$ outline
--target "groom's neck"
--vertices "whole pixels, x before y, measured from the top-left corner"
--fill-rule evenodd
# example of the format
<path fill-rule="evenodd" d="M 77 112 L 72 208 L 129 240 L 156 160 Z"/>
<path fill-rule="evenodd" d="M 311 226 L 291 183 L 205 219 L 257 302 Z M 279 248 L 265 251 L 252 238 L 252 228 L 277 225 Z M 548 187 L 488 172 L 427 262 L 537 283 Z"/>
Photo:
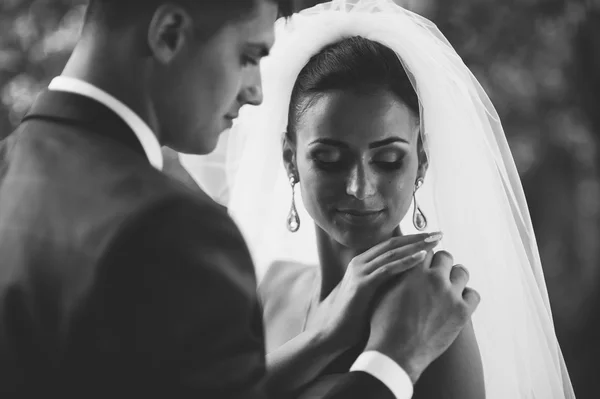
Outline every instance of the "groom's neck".
<path fill-rule="evenodd" d="M 87 82 L 99 88 L 115 97 L 126 105 L 145 121 L 157 136 L 159 131 L 158 124 L 151 105 L 151 99 L 146 77 L 146 67 L 142 58 L 135 55 L 127 41 L 132 40 L 125 37 L 120 39 L 120 43 L 108 34 L 90 31 L 85 31 L 76 46 L 61 75 L 79 79 Z"/>

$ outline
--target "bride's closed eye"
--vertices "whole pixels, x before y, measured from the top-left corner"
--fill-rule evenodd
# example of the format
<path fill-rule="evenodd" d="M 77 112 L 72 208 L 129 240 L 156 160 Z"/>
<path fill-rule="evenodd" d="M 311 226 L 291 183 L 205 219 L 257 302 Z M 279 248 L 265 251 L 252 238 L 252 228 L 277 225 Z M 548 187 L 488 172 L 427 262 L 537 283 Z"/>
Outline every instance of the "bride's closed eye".
<path fill-rule="evenodd" d="M 340 161 L 342 158 L 342 153 L 338 150 L 330 150 L 320 149 L 312 152 L 311 157 L 316 161 L 326 163 L 331 163 Z"/>
<path fill-rule="evenodd" d="M 310 152 L 309 156 L 312 162 L 314 162 L 318 168 L 328 171 L 338 171 L 344 169 L 344 168 L 348 162 L 342 151 L 333 148 L 331 149 L 318 149 Z"/>
<path fill-rule="evenodd" d="M 344 154 L 341 150 L 333 149 L 318 149 L 310 153 L 310 158 L 316 165 L 320 169 L 334 172 L 343 170 L 351 165 L 351 160 L 348 154 Z M 386 151 L 382 151 L 374 155 L 371 161 L 372 164 L 384 171 L 395 171 L 401 169 L 403 165 L 404 152 L 397 150 L 388 150 Z"/>
<path fill-rule="evenodd" d="M 372 162 L 379 167 L 385 170 L 396 170 L 402 168 L 403 164 L 403 160 L 405 155 L 403 151 L 395 150 L 390 150 L 382 151 L 376 154 L 373 158 Z"/>

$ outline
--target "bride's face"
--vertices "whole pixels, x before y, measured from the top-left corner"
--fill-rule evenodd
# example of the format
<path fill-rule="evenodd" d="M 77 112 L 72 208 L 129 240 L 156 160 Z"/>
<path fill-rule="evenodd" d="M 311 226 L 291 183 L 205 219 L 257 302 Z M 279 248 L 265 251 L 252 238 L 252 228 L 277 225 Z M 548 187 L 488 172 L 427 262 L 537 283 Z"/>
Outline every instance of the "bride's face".
<path fill-rule="evenodd" d="M 300 182 L 302 198 L 307 210 L 317 225 L 338 242 L 350 248 L 365 249 L 390 237 L 410 206 L 414 185 L 419 172 L 418 134 L 419 130 L 417 117 L 389 91 L 339 91 L 327 93 L 314 102 L 300 119 L 297 129 L 295 162 Z"/>

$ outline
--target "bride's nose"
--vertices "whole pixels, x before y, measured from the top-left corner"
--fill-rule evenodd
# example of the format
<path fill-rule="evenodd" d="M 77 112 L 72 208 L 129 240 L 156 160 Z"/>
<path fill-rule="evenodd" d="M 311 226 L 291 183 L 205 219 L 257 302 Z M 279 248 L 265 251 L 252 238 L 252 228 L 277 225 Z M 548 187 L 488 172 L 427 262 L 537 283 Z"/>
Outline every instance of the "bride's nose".
<path fill-rule="evenodd" d="M 369 167 L 362 164 L 362 162 L 354 165 L 351 169 L 347 179 L 346 188 L 347 194 L 353 196 L 359 200 L 363 200 L 375 194 L 376 190 L 376 177 L 370 172 Z"/>

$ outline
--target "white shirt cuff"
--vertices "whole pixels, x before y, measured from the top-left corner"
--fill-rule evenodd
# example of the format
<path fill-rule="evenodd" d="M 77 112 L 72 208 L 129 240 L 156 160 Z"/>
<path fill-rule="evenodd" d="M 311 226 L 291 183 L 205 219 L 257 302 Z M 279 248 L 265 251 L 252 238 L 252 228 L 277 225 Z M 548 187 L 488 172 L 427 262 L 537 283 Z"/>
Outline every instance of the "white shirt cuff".
<path fill-rule="evenodd" d="M 408 375 L 399 365 L 386 355 L 376 351 L 369 351 L 361 353 L 349 371 L 360 371 L 368 373 L 382 382 L 392 392 L 396 399 L 408 399 L 412 398 L 413 392 L 413 384 Z"/>

